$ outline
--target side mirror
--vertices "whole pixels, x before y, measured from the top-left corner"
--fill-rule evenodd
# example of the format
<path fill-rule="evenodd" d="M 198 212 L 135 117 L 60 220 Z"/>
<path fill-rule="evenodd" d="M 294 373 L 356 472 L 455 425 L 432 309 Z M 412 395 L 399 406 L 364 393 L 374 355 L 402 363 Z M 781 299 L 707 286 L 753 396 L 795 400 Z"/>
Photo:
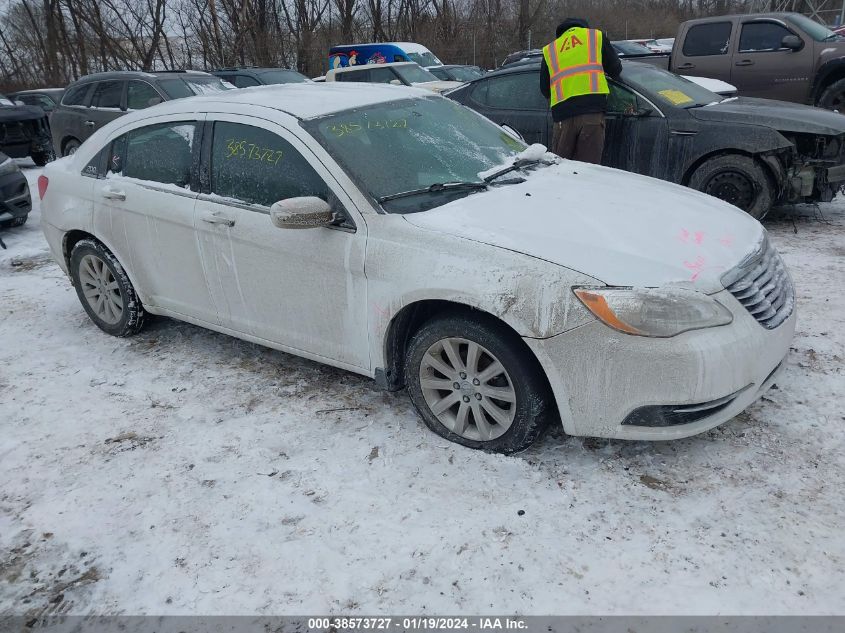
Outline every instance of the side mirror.
<path fill-rule="evenodd" d="M 803 48 L 804 43 L 802 39 L 795 35 L 787 35 L 782 38 L 781 47 L 784 48 L 790 49 L 793 51 L 797 51 Z"/>
<path fill-rule="evenodd" d="M 332 225 L 335 220 L 335 215 L 330 206 L 327 202 L 319 198 L 311 196 L 291 198 L 279 201 L 273 204 L 270 209 L 271 222 L 278 228 L 291 229 L 302 229 L 322 227 Z"/>
<path fill-rule="evenodd" d="M 506 124 L 502 124 L 500 127 L 510 136 L 517 140 L 525 142 L 523 136 L 516 130 L 510 126 Z"/>

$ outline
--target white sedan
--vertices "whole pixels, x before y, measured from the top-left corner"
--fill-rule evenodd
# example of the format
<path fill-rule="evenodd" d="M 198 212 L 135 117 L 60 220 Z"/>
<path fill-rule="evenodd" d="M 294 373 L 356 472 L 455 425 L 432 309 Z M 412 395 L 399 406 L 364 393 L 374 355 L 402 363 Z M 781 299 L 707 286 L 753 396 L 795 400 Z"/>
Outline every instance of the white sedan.
<path fill-rule="evenodd" d="M 424 421 L 435 433 L 466 446 L 510 453 L 527 447 L 554 420 L 570 434 L 622 438 L 672 439 L 698 433 L 727 421 L 752 403 L 771 385 L 788 350 L 796 321 L 791 279 L 759 223 L 728 204 L 689 189 L 619 171 L 555 158 L 538 145 L 528 147 L 473 111 L 422 89 L 335 84 L 271 86 L 174 101 L 121 117 L 94 134 L 74 155 L 48 165 L 39 181 L 44 231 L 55 259 L 70 276 L 84 309 L 99 328 L 117 337 L 138 333 L 148 314 L 164 315 L 369 376 L 389 390 L 405 387 Z"/>

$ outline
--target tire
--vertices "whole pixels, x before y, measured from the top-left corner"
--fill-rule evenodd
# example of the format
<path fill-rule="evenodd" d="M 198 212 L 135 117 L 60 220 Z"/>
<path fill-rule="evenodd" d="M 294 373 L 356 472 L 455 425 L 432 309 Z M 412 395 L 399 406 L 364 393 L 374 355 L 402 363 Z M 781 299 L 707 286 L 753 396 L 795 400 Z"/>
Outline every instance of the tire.
<path fill-rule="evenodd" d="M 727 154 L 708 159 L 697 168 L 690 178 L 689 186 L 693 188 L 735 205 L 756 219 L 761 220 L 773 205 L 775 198 L 774 186 L 764 167 L 752 158 L 736 154 Z"/>
<path fill-rule="evenodd" d="M 8 220 L 4 222 L 0 222 L 0 228 L 10 228 L 23 226 L 27 222 L 28 214 L 20 217 L 13 218 L 12 220 Z"/>
<path fill-rule="evenodd" d="M 546 379 L 537 362 L 516 335 L 504 332 L 502 327 L 491 319 L 458 315 L 435 318 L 422 326 L 410 339 L 405 360 L 405 378 L 411 401 L 429 429 L 448 440 L 471 448 L 508 454 L 526 449 L 542 434 L 551 419 L 553 399 Z M 496 394 L 513 401 L 487 397 L 493 389 L 497 389 Z M 498 360 L 503 371 L 492 370 L 494 360 Z M 473 344 L 475 348 L 475 363 L 468 357 Z M 450 361 L 450 351 L 457 353 L 458 363 Z M 501 422 L 496 422 L 491 410 Z M 438 404 L 446 409 L 438 411 Z"/>
<path fill-rule="evenodd" d="M 49 149 L 49 151 L 34 153 L 30 156 L 35 164 L 42 167 L 46 165 L 49 162 L 55 159 L 55 155 L 53 151 Z"/>
<path fill-rule="evenodd" d="M 834 110 L 845 114 L 845 79 L 841 79 L 832 83 L 823 90 L 820 95 L 816 104 L 818 107 L 830 110 Z"/>
<path fill-rule="evenodd" d="M 145 324 L 146 314 L 136 292 L 123 268 L 111 252 L 99 242 L 92 239 L 85 239 L 78 242 L 72 250 L 69 267 L 71 275 L 79 300 L 93 322 L 103 331 L 114 336 L 121 337 L 131 336 L 139 332 Z"/>
<path fill-rule="evenodd" d="M 64 144 L 62 150 L 62 156 L 68 156 L 74 154 L 81 144 L 78 140 L 74 138 L 69 138 Z"/>

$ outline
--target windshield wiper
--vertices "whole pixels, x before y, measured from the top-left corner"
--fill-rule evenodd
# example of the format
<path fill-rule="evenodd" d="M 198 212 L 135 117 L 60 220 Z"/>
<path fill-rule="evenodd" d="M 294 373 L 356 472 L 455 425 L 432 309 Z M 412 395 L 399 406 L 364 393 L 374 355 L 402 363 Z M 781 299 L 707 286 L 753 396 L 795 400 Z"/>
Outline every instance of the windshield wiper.
<path fill-rule="evenodd" d="M 425 194 L 436 193 L 446 191 L 469 190 L 486 190 L 488 187 L 486 182 L 452 182 L 448 183 L 435 183 L 427 187 L 383 196 L 376 200 L 381 203 L 393 200 Z"/>
<path fill-rule="evenodd" d="M 484 177 L 483 180 L 485 183 L 489 183 L 498 178 L 504 175 L 531 165 L 539 164 L 543 160 L 539 159 L 517 159 L 510 165 L 498 171 Z"/>

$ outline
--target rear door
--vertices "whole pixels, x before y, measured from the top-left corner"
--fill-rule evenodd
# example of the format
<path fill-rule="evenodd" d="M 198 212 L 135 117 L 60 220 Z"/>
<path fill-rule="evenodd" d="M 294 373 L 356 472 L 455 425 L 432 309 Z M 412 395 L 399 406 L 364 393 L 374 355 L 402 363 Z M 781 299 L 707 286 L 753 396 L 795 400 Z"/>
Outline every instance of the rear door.
<path fill-rule="evenodd" d="M 723 20 L 690 25 L 679 44 L 673 49 L 672 66 L 671 70 L 678 74 L 713 78 L 731 82 L 732 64 L 731 53 L 733 40 L 735 36 L 735 19 L 727 18 Z"/>
<path fill-rule="evenodd" d="M 744 96 L 775 98 L 796 102 L 803 102 L 810 82 L 814 59 L 813 43 L 791 29 L 782 21 L 773 19 L 750 19 L 741 22 L 737 49 L 733 56 L 733 64 L 731 82 L 739 88 Z M 798 36 L 804 43 L 803 47 L 797 51 L 781 46 L 783 38 L 789 35 Z"/>
<path fill-rule="evenodd" d="M 542 143 L 548 147 L 551 141 L 551 130 L 552 120 L 548 102 L 539 91 L 539 69 L 531 69 L 523 72 L 500 75 L 475 82 L 465 103 L 500 125 L 507 125 L 518 131 L 528 143 Z"/>
<path fill-rule="evenodd" d="M 85 136 L 79 140 L 84 140 L 91 136 L 94 132 L 125 113 L 124 106 L 124 94 L 126 82 L 121 80 L 111 80 L 98 82 L 91 98 L 90 106 L 86 112 L 87 117 L 83 123 L 84 127 L 82 132 Z"/>
<path fill-rule="evenodd" d="M 88 127 L 84 123 L 89 119 L 88 114 L 89 110 L 88 106 L 92 92 L 97 84 L 85 83 L 70 87 L 64 96 L 61 104 L 54 112 L 50 122 L 54 144 L 57 154 L 65 155 L 65 142 L 71 139 L 81 141 L 87 138 Z"/>

